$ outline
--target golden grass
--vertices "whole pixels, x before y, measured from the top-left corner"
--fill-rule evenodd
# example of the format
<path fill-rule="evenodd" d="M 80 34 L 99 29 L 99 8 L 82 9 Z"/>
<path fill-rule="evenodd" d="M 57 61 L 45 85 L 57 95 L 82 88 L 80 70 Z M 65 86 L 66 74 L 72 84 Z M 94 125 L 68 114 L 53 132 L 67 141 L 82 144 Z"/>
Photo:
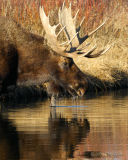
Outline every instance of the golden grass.
<path fill-rule="evenodd" d="M 110 50 L 104 55 L 98 58 L 91 59 L 83 58 L 76 61 L 77 65 L 81 68 L 81 70 L 87 74 L 87 78 L 91 87 L 88 88 L 95 90 L 99 89 L 102 90 L 109 88 L 126 87 L 128 86 L 128 72 L 127 67 L 128 69 L 128 55 L 127 51 L 128 45 L 128 22 L 127 24 L 128 16 L 128 4 L 126 0 L 111 0 L 113 1 L 102 0 L 96 1 L 98 0 L 69 0 L 72 2 L 73 16 L 79 7 L 80 11 L 78 18 L 78 24 L 84 15 L 85 17 L 85 21 L 81 30 L 81 35 L 88 32 L 92 30 L 101 23 L 104 19 L 108 18 L 106 25 L 91 37 L 87 40 L 92 43 L 92 47 L 96 42 L 97 46 L 97 51 L 109 44 L 115 43 Z M 63 4 L 63 0 L 20 0 L 22 1 L 16 0 L 0 0 L 0 15 L 8 16 L 13 18 L 25 28 L 30 31 L 35 33 L 42 34 L 42 27 L 39 16 L 39 6 L 43 4 L 45 10 L 47 14 L 50 13 L 50 20 L 51 24 L 56 24 L 58 20 L 56 19 L 58 7 Z M 66 5 L 68 5 L 68 0 L 66 0 Z"/>
<path fill-rule="evenodd" d="M 127 54 L 128 48 L 128 27 L 127 23 L 128 15 L 125 8 L 122 6 L 119 7 L 120 10 L 117 9 L 109 19 L 107 24 L 103 27 L 103 29 L 99 31 L 94 35 L 92 39 L 96 39 L 95 40 L 98 46 L 102 47 L 108 44 L 114 44 L 110 50 L 104 55 L 98 58 L 92 59 L 84 59 L 78 60 L 78 64 L 84 72 L 85 72 L 90 75 L 91 75 L 91 79 L 89 76 L 90 83 L 91 81 L 94 86 L 99 86 L 102 90 L 104 85 L 104 89 L 110 87 L 108 88 L 127 87 L 128 85 L 128 58 L 128 52 Z M 95 84 L 95 80 L 99 82 L 100 83 Z"/>

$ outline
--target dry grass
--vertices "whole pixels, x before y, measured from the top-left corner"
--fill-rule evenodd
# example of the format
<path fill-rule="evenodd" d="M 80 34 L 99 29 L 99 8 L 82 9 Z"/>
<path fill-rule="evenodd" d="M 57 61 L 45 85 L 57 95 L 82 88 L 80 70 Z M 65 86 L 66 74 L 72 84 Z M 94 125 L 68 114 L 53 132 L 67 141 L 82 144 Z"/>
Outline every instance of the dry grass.
<path fill-rule="evenodd" d="M 73 16 L 79 7 L 80 10 L 78 18 L 78 24 L 81 18 L 85 15 L 85 21 L 83 27 L 81 31 L 81 35 L 88 32 L 92 30 L 101 23 L 104 19 L 108 18 L 106 25 L 101 29 L 92 37 L 87 40 L 92 42 L 92 46 L 95 42 L 98 47 L 97 51 L 102 48 L 108 44 L 114 43 L 113 47 L 107 52 L 107 54 L 95 59 L 80 59 L 76 62 L 79 66 L 87 75 L 88 81 L 89 79 L 90 89 L 92 88 L 97 90 L 97 88 L 103 90 L 108 88 L 127 87 L 128 85 L 128 55 L 127 51 L 128 45 L 128 22 L 127 24 L 128 16 L 128 2 L 125 0 L 114 0 L 110 1 L 106 0 L 69 0 L 72 2 Z M 42 28 L 39 16 L 39 6 L 43 4 L 45 10 L 47 14 L 50 13 L 51 20 L 51 24 L 57 23 L 57 18 L 53 18 L 57 16 L 57 10 L 59 6 L 63 3 L 63 0 L 20 0 L 22 1 L 16 0 L 0 0 L 0 15 L 8 16 L 13 18 L 24 27 L 28 30 L 35 33 L 42 34 Z M 66 0 L 66 5 L 68 5 L 68 0 Z"/>
<path fill-rule="evenodd" d="M 120 88 L 124 87 L 128 87 L 128 52 L 127 54 L 128 48 L 128 27 L 127 22 L 128 16 L 126 8 L 123 6 L 121 6 L 115 10 L 109 19 L 107 24 L 105 25 L 103 29 L 97 32 L 92 38 L 93 40 L 94 38 L 98 46 L 102 47 L 108 44 L 110 44 L 114 43 L 114 46 L 104 55 L 98 58 L 92 59 L 82 59 L 78 61 L 78 65 L 80 66 L 82 70 L 92 76 L 89 76 L 89 80 L 94 87 L 97 87 L 103 89 L 110 87 L 108 88 L 115 88 L 119 87 Z M 90 40 L 91 42 L 91 37 Z M 94 82 L 96 81 L 97 83 Z"/>

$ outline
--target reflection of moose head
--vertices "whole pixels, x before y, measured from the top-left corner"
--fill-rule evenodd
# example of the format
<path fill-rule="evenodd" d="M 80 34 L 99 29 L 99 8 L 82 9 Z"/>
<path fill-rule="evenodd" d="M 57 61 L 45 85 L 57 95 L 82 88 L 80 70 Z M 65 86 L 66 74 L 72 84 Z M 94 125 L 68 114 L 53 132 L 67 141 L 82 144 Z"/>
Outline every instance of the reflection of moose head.
<path fill-rule="evenodd" d="M 20 110 L 20 112 L 11 113 L 13 114 L 13 118 L 10 117 L 10 113 L 8 113 L 8 119 L 12 119 L 10 121 L 2 118 L 2 116 L 0 116 L 0 160 L 21 160 L 19 159 L 26 160 L 41 160 L 62 159 L 66 159 L 70 157 L 73 157 L 74 152 L 76 149 L 77 145 L 79 145 L 82 141 L 84 137 L 85 139 L 90 129 L 89 121 L 85 118 L 80 119 L 71 117 L 70 119 L 65 118 L 64 116 L 60 116 L 60 113 L 56 112 L 56 108 L 51 107 L 54 110 L 50 110 L 50 117 L 49 114 L 49 110 L 47 114 L 43 112 L 42 118 L 36 117 L 37 122 L 36 125 L 34 119 L 33 118 L 31 122 L 29 116 L 28 120 L 26 117 L 20 116 L 27 112 L 27 110 Z M 32 112 L 34 117 L 36 116 L 35 111 L 35 112 Z M 20 130 L 21 125 L 22 127 L 22 133 Z M 40 121 L 44 121 L 44 123 L 40 123 Z M 14 126 L 13 124 L 15 124 L 15 128 Z M 17 128 L 17 133 L 16 131 Z"/>
<path fill-rule="evenodd" d="M 86 137 L 90 127 L 89 128 L 89 123 L 87 119 L 81 120 L 83 121 L 78 121 L 78 119 L 72 119 L 69 121 L 67 121 L 67 119 L 61 117 L 53 118 L 50 117 L 48 123 L 48 130 L 47 134 L 44 130 L 44 134 L 43 132 L 30 132 L 26 134 L 25 132 L 21 132 L 19 136 L 20 138 L 20 145 L 21 155 L 24 157 L 21 159 L 34 160 L 42 160 L 61 159 L 65 159 L 71 157 L 73 157 L 73 153 L 75 149 L 76 145 L 80 143 L 82 139 Z"/>
<path fill-rule="evenodd" d="M 58 144 L 58 148 L 60 145 L 62 150 L 63 147 L 63 152 L 65 152 L 67 156 L 67 158 L 69 157 L 73 157 L 73 153 L 75 149 L 76 145 L 80 143 L 82 139 L 86 137 L 88 132 L 89 132 L 90 127 L 89 123 L 87 119 L 81 120 L 76 119 L 78 118 L 73 118 L 69 121 L 68 121 L 64 118 L 58 117 L 60 118 L 56 118 L 53 120 L 54 119 L 49 119 L 49 134 L 51 134 L 50 137 L 51 138 L 50 140 L 52 145 Z"/>
<path fill-rule="evenodd" d="M 0 160 L 18 160 L 19 158 L 19 151 L 18 136 L 16 130 L 16 129 L 7 119 L 3 119 L 3 118 L 0 114 Z"/>

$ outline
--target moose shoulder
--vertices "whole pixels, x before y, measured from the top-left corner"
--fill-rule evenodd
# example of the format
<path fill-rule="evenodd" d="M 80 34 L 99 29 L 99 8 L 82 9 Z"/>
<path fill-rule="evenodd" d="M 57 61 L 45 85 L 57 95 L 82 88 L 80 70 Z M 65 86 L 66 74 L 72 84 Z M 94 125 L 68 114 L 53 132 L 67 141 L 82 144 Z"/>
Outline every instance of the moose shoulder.
<path fill-rule="evenodd" d="M 1 94 L 6 91 L 7 87 L 11 85 L 31 85 L 42 84 L 48 81 L 50 89 L 48 89 L 54 93 L 51 94 L 56 94 L 51 86 L 58 86 L 55 88 L 63 88 L 71 94 L 77 94 L 80 96 L 84 95 L 87 87 L 87 82 L 85 76 L 75 64 L 73 59 L 83 56 L 89 58 L 96 57 L 106 52 L 110 47 L 110 46 L 96 54 L 92 54 L 96 47 L 91 48 L 93 49 L 88 49 L 87 46 L 81 48 L 81 44 L 91 35 L 101 27 L 104 23 L 95 30 L 89 34 L 84 36 L 83 38 L 79 38 L 79 31 L 76 31 L 75 24 L 74 20 L 71 15 L 71 4 L 68 8 L 64 6 L 60 9 L 58 13 L 59 17 L 59 24 L 61 24 L 62 28 L 60 32 L 65 32 L 67 39 L 66 43 L 61 44 L 58 42 L 57 37 L 60 33 L 56 36 L 55 31 L 57 26 L 50 26 L 48 17 L 46 16 L 43 8 L 40 8 L 40 15 L 42 24 L 44 29 L 46 33 L 47 45 L 44 37 L 37 35 L 33 34 L 24 30 L 21 26 L 11 19 L 4 17 L 0 17 L 0 62 L 0 90 Z M 70 19 L 65 19 L 65 15 Z"/>

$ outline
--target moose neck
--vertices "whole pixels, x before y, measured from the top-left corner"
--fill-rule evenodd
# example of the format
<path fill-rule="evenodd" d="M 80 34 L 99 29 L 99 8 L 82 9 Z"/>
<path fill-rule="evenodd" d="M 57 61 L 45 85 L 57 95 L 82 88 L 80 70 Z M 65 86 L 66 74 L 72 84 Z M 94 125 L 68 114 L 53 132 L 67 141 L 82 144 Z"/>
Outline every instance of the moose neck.
<path fill-rule="evenodd" d="M 18 35 L 14 34 L 13 41 L 13 43 L 15 38 L 15 47 L 17 51 L 18 55 L 18 69 L 17 84 L 20 85 L 27 85 L 40 84 L 49 81 L 50 78 L 48 70 L 47 71 L 48 66 L 45 66 L 51 63 L 50 62 L 51 58 L 53 62 L 53 60 L 54 54 L 51 53 L 51 49 L 47 45 L 45 42 L 44 38 L 38 35 L 28 32 L 22 28 L 20 26 L 18 30 Z"/>
<path fill-rule="evenodd" d="M 20 53 L 18 58 L 19 62 L 18 69 L 18 84 L 28 85 L 37 84 L 43 83 L 49 81 L 50 77 L 50 72 L 48 72 L 49 66 L 52 63 L 49 61 L 56 59 L 54 55 L 50 52 L 50 48 L 46 45 L 43 42 L 43 38 L 37 36 L 35 35 L 28 35 L 34 37 L 26 43 L 17 47 L 18 49 L 18 53 Z M 41 39 L 39 41 L 38 37 L 39 38 Z"/>
<path fill-rule="evenodd" d="M 18 85 L 33 85 L 43 83 L 49 81 L 52 73 L 53 76 L 52 70 L 54 70 L 53 68 L 56 70 L 57 66 L 55 67 L 50 67 L 53 66 L 57 65 L 57 61 L 59 56 L 57 56 L 53 53 L 52 53 L 50 48 L 46 43 L 44 37 L 31 33 L 22 28 L 19 24 L 11 19 L 3 17 L 0 17 L 0 32 L 1 36 L 0 37 L 1 47 L 3 48 L 4 44 L 5 45 L 4 49 L 6 54 L 5 55 L 9 54 L 14 55 L 14 51 L 17 54 L 17 60 L 16 60 L 12 63 L 14 66 L 14 63 L 18 64 L 17 67 L 16 80 Z M 13 52 L 10 48 L 15 48 Z M 1 51 L 3 50 L 2 48 Z M 13 56 L 12 57 L 13 60 Z"/>

